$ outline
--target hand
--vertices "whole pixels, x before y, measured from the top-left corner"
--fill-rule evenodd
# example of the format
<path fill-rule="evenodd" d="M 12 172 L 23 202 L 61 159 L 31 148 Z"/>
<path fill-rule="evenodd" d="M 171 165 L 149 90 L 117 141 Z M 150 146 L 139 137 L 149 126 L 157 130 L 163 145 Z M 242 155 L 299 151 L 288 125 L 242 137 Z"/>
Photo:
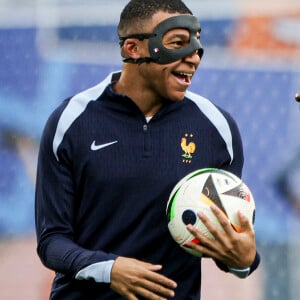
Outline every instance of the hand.
<path fill-rule="evenodd" d="M 247 268 L 253 263 L 256 253 L 255 235 L 254 231 L 246 217 L 242 213 L 238 212 L 238 216 L 240 221 L 242 232 L 239 233 L 235 231 L 230 223 L 221 210 L 217 206 L 213 205 L 211 209 L 219 221 L 223 229 L 223 231 L 217 228 L 203 213 L 199 212 L 198 216 L 205 225 L 209 231 L 215 238 L 214 240 L 209 239 L 193 226 L 189 224 L 187 228 L 194 236 L 200 240 L 200 243 L 197 245 L 191 242 L 186 243 L 187 246 L 203 253 L 203 256 L 210 257 L 218 260 L 229 267 L 241 269 Z"/>
<path fill-rule="evenodd" d="M 111 273 L 111 288 L 116 292 L 130 300 L 137 300 L 141 297 L 151 300 L 162 300 L 167 298 L 171 298 L 175 295 L 174 290 L 177 286 L 175 282 L 156 272 L 162 270 L 162 265 L 155 265 L 134 259 L 123 257 L 118 257 L 113 265 Z"/>

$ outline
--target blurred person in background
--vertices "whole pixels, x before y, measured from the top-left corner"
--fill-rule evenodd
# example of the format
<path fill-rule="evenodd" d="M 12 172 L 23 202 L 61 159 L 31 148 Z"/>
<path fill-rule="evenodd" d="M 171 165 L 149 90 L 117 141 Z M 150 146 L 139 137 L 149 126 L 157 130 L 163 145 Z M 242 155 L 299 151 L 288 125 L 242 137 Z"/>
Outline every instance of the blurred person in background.
<path fill-rule="evenodd" d="M 300 157 L 300 151 L 296 151 L 296 153 L 292 156 L 290 160 L 284 167 L 281 171 L 278 177 L 276 184 L 279 190 L 285 197 L 295 211 L 300 214 Z"/>
<path fill-rule="evenodd" d="M 282 194 L 286 197 L 287 201 L 291 204 L 292 208 L 298 213 L 300 213 L 300 184 L 299 186 L 300 180 L 300 150 L 296 148 L 296 151 L 292 151 L 293 153 L 288 161 L 283 166 L 279 172 L 276 182 L 276 186 Z M 295 99 L 299 104 L 300 100 L 300 93 L 295 93 Z"/>
<path fill-rule="evenodd" d="M 243 150 L 240 135 L 236 123 L 229 114 L 206 99 L 187 90 L 202 58 L 203 51 L 200 41 L 200 23 L 181 0 L 131 0 L 121 13 L 118 29 L 123 63 L 122 71 L 111 74 L 97 85 L 66 100 L 52 113 L 45 127 L 40 146 L 36 186 L 36 228 L 38 245 L 37 250 L 42 262 L 56 272 L 50 299 L 181 299 L 200 299 L 201 259 L 185 252 L 174 242 L 168 231 L 165 209 L 170 192 L 176 183 L 187 174 L 199 168 L 212 167 L 229 170 L 241 178 L 243 165 Z M 245 278 L 257 268 L 260 259 L 256 249 L 254 230 L 244 216 L 239 214 L 243 232 L 237 234 L 217 207 L 212 206 L 212 210 L 223 226 L 224 231 L 220 231 L 203 215 L 198 215 L 213 234 L 216 240 L 208 239 L 191 225 L 187 227 L 201 244 L 190 243 L 186 245 L 213 259 L 221 270 L 232 273 L 241 278 Z M 191 139 L 195 146 L 187 159 L 182 159 Z M 183 138 L 188 143 L 182 144 Z"/>

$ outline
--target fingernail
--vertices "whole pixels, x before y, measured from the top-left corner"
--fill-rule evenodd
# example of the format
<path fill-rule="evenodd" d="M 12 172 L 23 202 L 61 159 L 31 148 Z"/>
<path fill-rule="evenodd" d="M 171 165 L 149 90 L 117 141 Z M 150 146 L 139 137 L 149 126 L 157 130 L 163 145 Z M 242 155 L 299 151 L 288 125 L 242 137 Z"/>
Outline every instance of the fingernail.
<path fill-rule="evenodd" d="M 201 218 L 205 217 L 205 215 L 202 211 L 198 211 L 198 216 Z"/>
<path fill-rule="evenodd" d="M 210 206 L 211 210 L 215 211 L 219 208 L 214 204 Z"/>
<path fill-rule="evenodd" d="M 190 224 L 188 224 L 186 228 L 191 231 L 193 228 L 194 227 Z"/>

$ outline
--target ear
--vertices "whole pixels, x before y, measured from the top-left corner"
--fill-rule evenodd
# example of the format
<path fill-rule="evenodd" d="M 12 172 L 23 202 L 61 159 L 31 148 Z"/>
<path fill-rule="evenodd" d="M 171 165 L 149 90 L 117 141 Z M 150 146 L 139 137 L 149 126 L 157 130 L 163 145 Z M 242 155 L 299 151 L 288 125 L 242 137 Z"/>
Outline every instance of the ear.
<path fill-rule="evenodd" d="M 137 39 L 133 38 L 129 38 L 125 40 L 121 51 L 123 57 L 128 58 L 137 59 L 141 57 L 141 48 L 140 41 Z"/>

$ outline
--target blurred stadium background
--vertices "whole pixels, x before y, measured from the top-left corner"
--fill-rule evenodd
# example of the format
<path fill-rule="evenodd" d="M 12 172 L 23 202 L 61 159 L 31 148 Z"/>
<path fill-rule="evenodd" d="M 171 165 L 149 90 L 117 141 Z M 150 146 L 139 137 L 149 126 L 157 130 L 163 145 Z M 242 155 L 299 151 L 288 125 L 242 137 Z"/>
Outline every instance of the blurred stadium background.
<path fill-rule="evenodd" d="M 191 89 L 207 97 L 230 112 L 238 122 L 244 143 L 245 157 L 244 179 L 252 189 L 257 203 L 256 225 L 257 245 L 262 257 L 261 268 L 247 280 L 240 280 L 220 272 L 208 261 L 204 261 L 203 288 L 203 300 L 235 299 L 252 300 L 300 300 L 300 290 L 300 107 L 294 100 L 295 93 L 300 91 L 300 0 L 186 0 L 187 4 L 200 19 L 202 27 L 202 43 L 205 49 L 204 57 Z M 0 0 L 0 260 L 0 299 L 17 299 L 44 300 L 49 298 L 49 291 L 53 273 L 42 266 L 36 255 L 34 229 L 34 188 L 36 161 L 39 141 L 44 124 L 51 111 L 65 98 L 100 81 L 110 71 L 120 69 L 121 63 L 116 34 L 116 26 L 121 10 L 128 1 L 74 0 Z"/>

